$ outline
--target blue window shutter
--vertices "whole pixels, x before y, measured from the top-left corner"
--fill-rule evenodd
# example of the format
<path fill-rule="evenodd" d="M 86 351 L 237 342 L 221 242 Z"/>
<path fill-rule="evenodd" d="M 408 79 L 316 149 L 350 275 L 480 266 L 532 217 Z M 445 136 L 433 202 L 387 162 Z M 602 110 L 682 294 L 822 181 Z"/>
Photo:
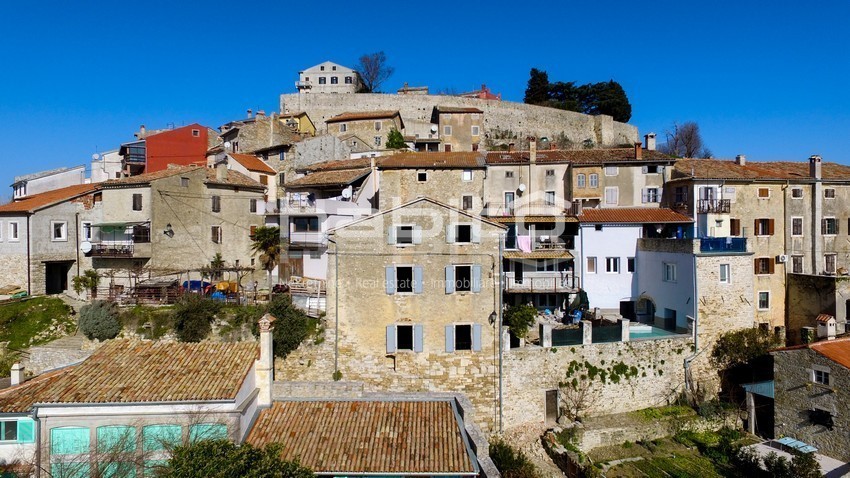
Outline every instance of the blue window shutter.
<path fill-rule="evenodd" d="M 472 228 L 472 237 L 471 239 L 472 243 L 480 243 L 481 241 L 481 228 L 480 224 L 473 224 L 471 230 Z"/>
<path fill-rule="evenodd" d="M 421 294 L 423 291 L 423 266 L 414 266 L 413 270 L 414 274 L 414 279 L 413 288 L 415 294 Z"/>
<path fill-rule="evenodd" d="M 475 263 L 472 267 L 472 277 L 471 292 L 476 293 L 481 292 L 481 288 L 482 284 L 481 275 L 482 270 L 481 265 Z"/>
<path fill-rule="evenodd" d="M 446 227 L 446 242 L 449 243 L 454 243 L 456 239 L 455 238 L 455 233 L 456 229 L 455 224 L 449 223 Z"/>
<path fill-rule="evenodd" d="M 396 228 L 393 224 L 388 227 L 387 238 L 387 244 L 396 244 Z"/>
<path fill-rule="evenodd" d="M 445 290 L 446 294 L 450 294 L 454 292 L 455 288 L 454 269 L 455 268 L 451 265 L 445 267 Z"/>
<path fill-rule="evenodd" d="M 89 428 L 73 427 L 52 428 L 50 432 L 51 450 L 51 454 L 55 455 L 88 453 L 90 444 L 90 433 Z"/>
<path fill-rule="evenodd" d="M 412 240 L 413 244 L 421 244 L 422 240 L 422 229 L 418 226 L 413 226 Z"/>
<path fill-rule="evenodd" d="M 420 324 L 414 326 L 414 352 L 419 353 L 423 352 L 423 326 Z"/>
<path fill-rule="evenodd" d="M 207 423 L 205 424 L 197 424 L 190 426 L 189 435 L 190 442 L 193 443 L 201 440 L 228 439 L 227 427 L 225 424 L 215 423 Z"/>
<path fill-rule="evenodd" d="M 386 266 L 385 270 L 385 274 L 386 292 L 387 294 L 391 295 L 395 293 L 395 268 L 392 266 Z"/>
<path fill-rule="evenodd" d="M 386 328 L 386 350 L 387 354 L 391 354 L 396 352 L 396 330 L 395 325 L 387 325 Z"/>
<path fill-rule="evenodd" d="M 454 343 L 454 325 L 446 325 L 445 328 L 445 346 L 446 352 L 455 352 Z"/>
<path fill-rule="evenodd" d="M 482 330 L 482 326 L 479 324 L 473 324 L 472 347 L 473 351 L 481 351 L 482 339 L 481 334 Z"/>
<path fill-rule="evenodd" d="M 28 418 L 18 420 L 17 425 L 17 441 L 20 443 L 35 443 L 35 432 L 34 421 Z"/>

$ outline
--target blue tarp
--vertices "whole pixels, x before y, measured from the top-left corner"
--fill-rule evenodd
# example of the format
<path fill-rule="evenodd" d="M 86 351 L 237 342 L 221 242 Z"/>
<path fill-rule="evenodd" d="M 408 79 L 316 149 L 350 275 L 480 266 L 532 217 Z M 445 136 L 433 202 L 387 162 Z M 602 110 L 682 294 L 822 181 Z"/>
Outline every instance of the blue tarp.
<path fill-rule="evenodd" d="M 182 284 L 183 289 L 189 291 L 203 292 L 203 291 L 212 284 L 206 281 L 194 280 L 190 281 L 184 281 Z"/>
<path fill-rule="evenodd" d="M 773 399 L 774 397 L 774 381 L 766 381 L 750 383 L 741 385 L 744 390 L 751 393 Z"/>

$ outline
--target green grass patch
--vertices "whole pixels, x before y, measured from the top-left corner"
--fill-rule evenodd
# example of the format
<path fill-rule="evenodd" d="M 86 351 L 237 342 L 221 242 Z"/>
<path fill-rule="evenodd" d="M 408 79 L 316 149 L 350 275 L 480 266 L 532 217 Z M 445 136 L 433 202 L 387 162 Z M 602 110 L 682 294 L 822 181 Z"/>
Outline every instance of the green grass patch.
<path fill-rule="evenodd" d="M 18 350 L 45 343 L 74 333 L 76 329 L 76 318 L 71 315 L 71 308 L 61 300 L 53 297 L 34 297 L 15 302 L 0 305 L 0 341 L 9 342 L 9 349 Z"/>
<path fill-rule="evenodd" d="M 669 406 L 650 408 L 639 410 L 632 412 L 636 417 L 646 421 L 653 421 L 666 418 L 693 416 L 697 414 L 690 406 L 676 405 L 671 405 Z"/>

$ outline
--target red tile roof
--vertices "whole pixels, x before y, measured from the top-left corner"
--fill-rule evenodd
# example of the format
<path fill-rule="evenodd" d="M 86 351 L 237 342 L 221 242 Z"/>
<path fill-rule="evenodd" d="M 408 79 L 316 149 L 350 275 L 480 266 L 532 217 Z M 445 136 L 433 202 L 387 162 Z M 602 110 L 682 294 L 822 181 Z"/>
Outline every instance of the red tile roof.
<path fill-rule="evenodd" d="M 603 148 L 601 149 L 559 150 L 538 150 L 536 161 L 542 163 L 570 163 L 582 165 L 597 165 L 613 163 L 646 162 L 672 162 L 675 158 L 654 150 L 641 150 L 641 159 L 635 159 L 635 148 Z M 529 162 L 530 155 L 529 151 L 493 151 L 487 153 L 486 160 L 488 164 L 521 164 Z"/>
<path fill-rule="evenodd" d="M 250 171 L 274 175 L 278 173 L 261 159 L 252 155 L 232 153 L 228 155 L 238 162 L 247 169 Z"/>
<path fill-rule="evenodd" d="M 345 186 L 370 173 L 371 169 L 366 168 L 362 169 L 332 170 L 315 172 L 285 184 L 285 188 L 317 187 L 328 186 Z"/>
<path fill-rule="evenodd" d="M 829 359 L 847 368 L 850 368 L 850 337 L 821 341 L 809 345 L 809 348 Z"/>
<path fill-rule="evenodd" d="M 445 169 L 460 168 L 464 169 L 475 168 L 484 168 L 485 166 L 483 153 L 477 152 L 405 152 L 388 156 L 384 156 L 377 158 L 379 167 L 383 169 L 398 169 L 411 168 L 434 169 Z"/>
<path fill-rule="evenodd" d="M 202 342 L 198 343 L 183 343 L 117 340 L 108 342 L 82 363 L 39 376 L 20 385 L 0 391 L 0 412 L 26 412 L 36 403 L 118 403 L 233 400 L 259 354 L 258 344 L 251 342 L 227 343 Z"/>
<path fill-rule="evenodd" d="M 756 162 L 748 161 L 741 165 L 732 160 L 704 159 L 681 159 L 676 161 L 673 173 L 673 179 L 682 178 L 713 179 L 770 180 L 803 180 L 810 179 L 809 163 L 804 161 L 794 162 L 787 161 L 781 162 Z M 850 180 L 850 166 L 824 162 L 822 166 L 822 178 L 826 180 Z"/>
<path fill-rule="evenodd" d="M 584 223 L 691 223 L 694 221 L 689 217 L 667 208 L 594 208 L 590 209 L 583 209 L 582 214 L 578 216 L 579 222 Z"/>
<path fill-rule="evenodd" d="M 436 109 L 439 114 L 457 114 L 455 113 L 463 114 L 467 113 L 480 114 L 484 112 L 478 108 L 472 107 L 454 107 L 438 106 Z"/>
<path fill-rule="evenodd" d="M 216 169 L 198 165 L 188 166 L 170 167 L 166 169 L 150 173 L 146 173 L 125 178 L 111 180 L 101 183 L 102 187 L 110 188 L 113 187 L 146 185 L 153 181 L 178 175 L 191 173 L 201 170 L 205 170 L 206 182 L 209 184 L 215 184 L 261 188 L 266 188 L 263 185 L 238 171 L 228 170 L 226 180 L 218 180 Z"/>
<path fill-rule="evenodd" d="M 344 121 L 370 120 L 377 119 L 385 119 L 392 118 L 396 116 L 400 116 L 399 110 L 392 111 L 386 110 L 384 111 L 352 112 L 345 112 L 335 116 L 325 121 L 327 123 L 332 123 Z"/>
<path fill-rule="evenodd" d="M 38 194 L 0 206 L 0 213 L 24 213 L 33 212 L 55 204 L 61 203 L 69 200 L 95 191 L 99 188 L 99 184 L 81 184 L 53 190 Z"/>
<path fill-rule="evenodd" d="M 318 473 L 435 474 L 475 474 L 476 470 L 453 406 L 450 401 L 294 401 L 273 403 L 272 407 L 261 411 L 246 441 L 256 447 L 277 442 L 283 443 L 282 457 L 287 460 L 298 458 L 301 464 Z"/>
<path fill-rule="evenodd" d="M 816 322 L 821 323 L 826 323 L 830 320 L 835 318 L 831 315 L 827 314 L 819 314 L 816 318 Z"/>
<path fill-rule="evenodd" d="M 312 171 L 336 170 L 351 169 L 355 169 L 367 167 L 371 166 L 371 158 L 355 158 L 357 159 L 335 160 L 312 164 L 306 169 Z"/>

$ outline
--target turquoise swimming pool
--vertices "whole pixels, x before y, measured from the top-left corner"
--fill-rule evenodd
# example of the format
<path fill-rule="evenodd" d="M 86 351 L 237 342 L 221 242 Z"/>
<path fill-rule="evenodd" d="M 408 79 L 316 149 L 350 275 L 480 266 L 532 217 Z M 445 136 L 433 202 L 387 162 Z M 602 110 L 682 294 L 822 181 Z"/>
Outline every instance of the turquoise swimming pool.
<path fill-rule="evenodd" d="M 632 326 L 630 332 L 630 340 L 654 339 L 665 338 L 671 338 L 669 337 L 684 335 L 675 332 L 648 325 Z"/>

